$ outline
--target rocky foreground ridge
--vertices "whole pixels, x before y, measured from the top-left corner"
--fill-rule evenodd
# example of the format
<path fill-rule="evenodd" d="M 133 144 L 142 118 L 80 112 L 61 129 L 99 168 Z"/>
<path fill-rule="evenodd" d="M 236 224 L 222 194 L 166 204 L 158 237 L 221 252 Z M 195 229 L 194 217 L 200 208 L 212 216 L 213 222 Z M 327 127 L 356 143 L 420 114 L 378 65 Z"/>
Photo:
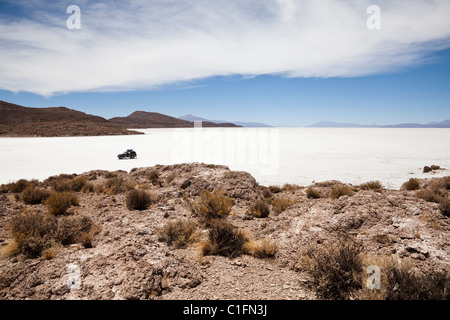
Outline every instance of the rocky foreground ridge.
<path fill-rule="evenodd" d="M 79 175 L 63 175 L 40 182 L 30 181 L 2 186 L 0 197 L 0 299 L 284 299 L 319 299 L 314 281 L 302 266 L 302 255 L 306 248 L 319 247 L 344 234 L 363 246 L 362 255 L 368 265 L 387 257 L 410 265 L 421 274 L 438 271 L 450 272 L 450 221 L 443 204 L 449 196 L 449 178 L 420 180 L 417 187 L 399 190 L 385 190 L 375 183 L 358 186 L 346 185 L 336 181 L 321 182 L 307 187 L 292 185 L 265 187 L 259 185 L 251 175 L 245 172 L 235 172 L 224 166 L 200 164 L 181 164 L 134 169 L 129 172 L 90 171 Z M 36 255 L 25 249 L 36 248 L 36 241 L 26 247 L 22 244 L 32 234 L 16 232 L 11 227 L 17 217 L 29 215 L 52 216 L 46 200 L 31 205 L 25 190 L 69 192 L 75 199 L 69 209 L 58 215 L 57 221 L 49 219 L 61 235 L 62 221 L 85 221 L 79 225 L 95 225 L 85 238 L 47 242 Z M 199 215 L 198 202 L 206 190 L 220 190 L 223 196 L 230 201 L 231 210 L 225 219 L 255 243 L 270 243 L 265 255 L 252 254 L 251 250 L 228 256 L 208 254 L 203 241 L 211 231 Z M 164 241 L 161 231 L 166 225 L 181 220 L 191 222 L 196 234 L 184 246 Z M 134 189 L 145 191 L 151 198 L 150 205 L 142 210 L 134 210 L 127 207 L 127 195 Z M 416 194 L 439 184 L 440 202 Z M 255 214 L 254 204 L 258 202 L 267 204 L 268 216 Z M 362 287 L 352 298 L 367 298 Z M 75 220 L 81 216 L 86 220 Z"/>

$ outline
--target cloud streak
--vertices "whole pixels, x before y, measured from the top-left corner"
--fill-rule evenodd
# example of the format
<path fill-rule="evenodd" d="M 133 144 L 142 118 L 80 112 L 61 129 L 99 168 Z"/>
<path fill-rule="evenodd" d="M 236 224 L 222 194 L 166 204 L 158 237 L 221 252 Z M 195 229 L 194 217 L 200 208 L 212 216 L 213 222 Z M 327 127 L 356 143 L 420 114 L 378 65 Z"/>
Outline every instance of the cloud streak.
<path fill-rule="evenodd" d="M 45 95 L 73 92 L 147 89 L 217 76 L 277 74 L 287 77 L 353 77 L 388 72 L 420 63 L 431 52 L 450 47 L 450 2 L 446 0 L 377 1 L 359 0 L 248 0 L 244 1 L 232 0 L 131 0 L 127 1 L 76 1 L 81 8 L 82 30 L 67 30 L 66 25 L 68 1 L 39 2 L 32 8 L 27 8 L 29 14 L 12 17 L 0 13 L 0 88 L 16 92 L 25 91 Z M 371 30 L 366 28 L 367 6 L 377 4 L 381 7 L 382 30 Z M 16 2 L 16 5 L 27 7 L 26 2 Z"/>

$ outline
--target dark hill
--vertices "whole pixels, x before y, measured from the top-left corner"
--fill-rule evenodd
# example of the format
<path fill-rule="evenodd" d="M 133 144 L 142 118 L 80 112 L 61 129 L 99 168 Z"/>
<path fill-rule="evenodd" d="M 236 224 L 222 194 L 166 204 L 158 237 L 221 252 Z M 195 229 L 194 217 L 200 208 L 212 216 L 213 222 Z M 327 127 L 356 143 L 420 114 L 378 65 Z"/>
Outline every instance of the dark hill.
<path fill-rule="evenodd" d="M 189 128 L 194 126 L 194 122 L 189 121 L 177 118 L 154 112 L 136 111 L 126 117 L 117 117 L 109 119 L 110 122 L 124 126 L 128 128 Z M 218 124 L 211 122 L 207 121 L 203 121 L 202 124 L 203 127 L 240 127 L 236 125 L 231 123 L 222 123 Z"/>
<path fill-rule="evenodd" d="M 10 103 L 4 101 L 0 101 L 0 136 L 83 136 L 106 135 L 119 135 L 138 134 L 138 132 L 128 130 L 124 127 L 110 122 L 102 117 L 91 115 L 78 111 L 63 107 L 41 108 L 34 108 L 26 107 Z"/>

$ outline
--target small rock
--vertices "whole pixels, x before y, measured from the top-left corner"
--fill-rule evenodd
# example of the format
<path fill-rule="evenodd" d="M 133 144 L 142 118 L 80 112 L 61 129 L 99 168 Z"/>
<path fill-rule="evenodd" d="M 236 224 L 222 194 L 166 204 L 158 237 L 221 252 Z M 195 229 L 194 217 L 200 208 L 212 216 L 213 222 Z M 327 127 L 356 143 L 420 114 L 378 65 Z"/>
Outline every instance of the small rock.
<path fill-rule="evenodd" d="M 414 254 L 414 253 L 418 253 L 423 255 L 425 258 L 429 257 L 429 253 L 428 248 L 426 245 L 419 243 L 415 243 L 410 245 L 409 244 L 406 248 L 406 252 L 407 251 Z M 413 257 L 413 258 L 417 258 L 415 254 Z"/>
<path fill-rule="evenodd" d="M 423 173 L 427 173 L 432 171 L 431 167 L 427 166 L 426 165 L 423 169 Z"/>

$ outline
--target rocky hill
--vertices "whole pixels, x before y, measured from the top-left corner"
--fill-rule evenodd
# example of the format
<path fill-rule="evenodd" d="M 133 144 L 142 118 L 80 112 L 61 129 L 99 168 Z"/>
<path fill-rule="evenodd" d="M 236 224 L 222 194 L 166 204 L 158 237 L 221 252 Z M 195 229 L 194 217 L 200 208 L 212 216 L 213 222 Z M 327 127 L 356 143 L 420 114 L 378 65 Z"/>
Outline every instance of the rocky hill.
<path fill-rule="evenodd" d="M 169 116 L 162 114 L 154 112 L 136 111 L 126 117 L 117 117 L 109 119 L 110 122 L 118 124 L 125 126 L 129 128 L 185 128 L 194 127 L 194 122 Z M 236 125 L 231 123 L 221 123 L 219 124 L 208 121 L 203 121 L 202 124 L 203 127 L 240 127 Z"/>
<path fill-rule="evenodd" d="M 119 135 L 140 134 L 139 132 L 127 130 L 125 127 L 112 123 L 102 117 L 86 114 L 82 112 L 63 107 L 47 108 L 31 108 L 17 105 L 2 101 L 0 101 L 0 136 L 78 136 L 111 135 Z"/>
<path fill-rule="evenodd" d="M 412 271 L 425 275 L 439 271 L 448 273 L 450 269 L 450 221 L 444 205 L 449 196 L 450 178 L 421 180 L 411 187 L 407 185 L 401 190 L 386 190 L 378 183 L 370 183 L 359 186 L 345 185 L 337 181 L 320 182 L 308 187 L 292 185 L 264 187 L 259 185 L 249 173 L 231 171 L 225 166 L 198 164 L 181 164 L 134 169 L 129 172 L 90 171 L 79 175 L 61 175 L 41 181 L 19 181 L 1 187 L 0 200 L 0 299 L 183 299 L 192 300 L 215 299 L 272 299 L 279 300 L 320 299 L 317 281 L 303 267 L 306 249 L 324 248 L 344 234 L 362 246 L 361 256 L 365 265 L 379 265 L 383 272 L 387 260 L 413 266 Z M 48 195 L 57 191 L 71 193 L 70 208 L 56 215 Z M 129 201 L 131 192 L 145 193 L 152 200 L 138 210 Z M 217 243 L 211 243 L 218 225 L 223 225 L 235 231 L 233 238 L 223 238 Z M 220 220 L 206 220 L 211 208 L 219 208 Z M 354 298 L 367 298 L 368 294 L 360 284 Z M 134 205 L 145 203 L 145 198 L 137 197 Z M 378 297 L 386 295 L 384 281 Z M 221 247 L 228 241 L 235 241 L 233 246 Z M 238 239 L 244 239 L 244 246 L 237 245 Z M 69 230 L 75 230 L 84 236 L 77 236 Z M 390 290 L 400 290 L 396 283 Z M 361 276 L 367 277 L 364 268 Z"/>

